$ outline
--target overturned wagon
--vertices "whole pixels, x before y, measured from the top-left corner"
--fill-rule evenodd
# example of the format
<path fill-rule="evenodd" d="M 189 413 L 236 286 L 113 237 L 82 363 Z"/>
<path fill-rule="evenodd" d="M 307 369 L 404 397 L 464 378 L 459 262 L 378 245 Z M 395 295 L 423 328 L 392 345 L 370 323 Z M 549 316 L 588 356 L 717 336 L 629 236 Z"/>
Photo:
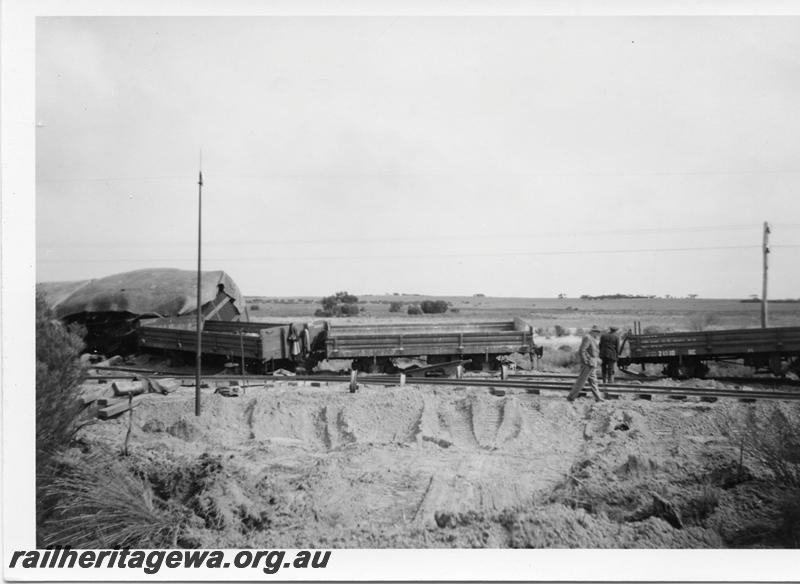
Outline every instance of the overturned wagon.
<path fill-rule="evenodd" d="M 201 336 L 201 352 L 205 358 L 238 362 L 244 361 L 254 368 L 258 363 L 272 369 L 303 361 L 316 350 L 325 324 L 319 321 L 302 324 L 298 332 L 298 325 L 291 323 L 263 323 L 251 322 L 205 321 Z M 143 352 L 164 352 L 170 354 L 187 356 L 197 354 L 197 335 L 194 320 L 182 318 L 154 319 L 141 321 L 137 331 L 139 350 Z"/>
<path fill-rule="evenodd" d="M 470 360 L 475 367 L 488 368 L 495 365 L 499 356 L 514 353 L 530 354 L 541 350 L 535 346 L 531 327 L 519 318 L 512 321 L 469 322 L 429 322 L 346 324 L 318 321 L 300 323 L 274 322 L 235 322 L 211 321 L 204 323 L 201 344 L 202 355 L 246 363 L 247 368 L 266 370 L 302 366 L 308 370 L 323 360 L 351 360 L 353 368 L 369 371 L 392 370 L 400 358 L 412 358 L 434 364 L 457 359 Z M 139 350 L 196 353 L 197 335 L 190 321 L 183 319 L 158 319 L 142 322 L 138 330 Z"/>
<path fill-rule="evenodd" d="M 629 355 L 621 358 L 619 362 L 620 366 L 626 367 L 632 364 L 661 363 L 665 365 L 665 373 L 673 377 L 702 377 L 708 372 L 708 361 L 735 361 L 759 370 L 768 370 L 775 374 L 783 374 L 800 364 L 800 327 L 777 327 L 643 334 L 638 324 L 625 335 L 624 344 L 629 347 Z"/>

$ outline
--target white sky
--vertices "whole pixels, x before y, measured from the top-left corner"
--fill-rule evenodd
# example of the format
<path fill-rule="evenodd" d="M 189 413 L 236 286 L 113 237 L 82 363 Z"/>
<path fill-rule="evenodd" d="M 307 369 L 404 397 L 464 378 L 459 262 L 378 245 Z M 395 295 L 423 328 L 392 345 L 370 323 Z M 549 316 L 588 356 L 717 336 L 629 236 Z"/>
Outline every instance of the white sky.
<path fill-rule="evenodd" d="M 796 17 L 352 17 L 50 17 L 38 19 L 36 54 L 37 159 L 36 204 L 37 281 L 92 278 L 143 267 L 195 268 L 197 173 L 201 148 L 204 179 L 204 268 L 227 270 L 246 295 L 322 295 L 345 289 L 357 294 L 395 292 L 460 295 L 545 296 L 614 293 L 699 294 L 703 297 L 742 297 L 761 292 L 761 225 L 771 221 L 770 297 L 800 297 L 800 19 Z"/>

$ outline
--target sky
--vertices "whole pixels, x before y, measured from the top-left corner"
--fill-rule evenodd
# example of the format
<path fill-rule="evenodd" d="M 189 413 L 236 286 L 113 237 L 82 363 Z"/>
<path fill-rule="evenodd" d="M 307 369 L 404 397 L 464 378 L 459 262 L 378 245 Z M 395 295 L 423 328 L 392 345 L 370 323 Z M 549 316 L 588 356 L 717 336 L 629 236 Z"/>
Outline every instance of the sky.
<path fill-rule="evenodd" d="M 36 281 L 79 280 L 147 267 L 196 269 L 198 170 L 203 172 L 203 268 L 228 271 L 246 296 L 320 296 L 344 289 L 356 294 L 402 293 L 544 297 L 618 293 L 737 298 L 761 293 L 763 222 L 770 222 L 769 296 L 776 299 L 800 296 L 800 17 L 688 17 L 424 16 L 124 17 L 39 17 L 36 30 Z"/>

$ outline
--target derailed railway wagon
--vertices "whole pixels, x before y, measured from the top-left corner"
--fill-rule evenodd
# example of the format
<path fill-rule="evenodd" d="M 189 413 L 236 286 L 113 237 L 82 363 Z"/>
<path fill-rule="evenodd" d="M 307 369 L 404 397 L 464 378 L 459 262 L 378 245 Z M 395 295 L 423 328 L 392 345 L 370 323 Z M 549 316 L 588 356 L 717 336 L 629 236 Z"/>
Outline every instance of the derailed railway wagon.
<path fill-rule="evenodd" d="M 532 327 L 519 318 L 511 321 L 466 322 L 450 321 L 391 323 L 373 322 L 366 324 L 336 323 L 325 321 L 293 322 L 237 322 L 211 321 L 204 323 L 200 349 L 204 356 L 236 362 L 245 361 L 247 369 L 269 371 L 279 368 L 293 369 L 299 366 L 309 370 L 323 360 L 350 360 L 354 369 L 373 372 L 393 370 L 398 359 L 411 358 L 433 364 L 457 360 L 469 360 L 475 368 L 494 368 L 500 356 L 516 353 L 541 355 L 541 348 L 535 345 Z M 189 319 L 154 319 L 141 322 L 137 332 L 140 350 L 189 354 L 196 353 L 197 334 Z"/>
<path fill-rule="evenodd" d="M 624 368 L 634 364 L 664 363 L 664 373 L 672 377 L 704 377 L 708 371 L 708 362 L 735 362 L 761 370 L 767 370 L 776 375 L 781 375 L 800 366 L 800 327 L 774 327 L 645 334 L 641 332 L 641 325 L 636 323 L 633 330 L 626 334 L 623 341 L 623 354 L 629 353 L 619 359 L 619 365 Z"/>

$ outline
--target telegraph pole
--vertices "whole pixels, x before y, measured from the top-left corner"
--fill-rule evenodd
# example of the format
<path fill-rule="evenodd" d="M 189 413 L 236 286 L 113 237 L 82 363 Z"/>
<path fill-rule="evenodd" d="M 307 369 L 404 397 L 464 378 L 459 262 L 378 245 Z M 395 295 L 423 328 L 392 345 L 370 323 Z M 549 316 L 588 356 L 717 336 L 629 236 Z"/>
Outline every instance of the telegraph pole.
<path fill-rule="evenodd" d="M 768 222 L 764 222 L 763 229 L 763 242 L 762 246 L 763 266 L 762 300 L 761 307 L 761 327 L 766 329 L 768 320 L 768 306 L 767 294 L 768 268 L 769 240 L 770 228 Z"/>
<path fill-rule="evenodd" d="M 202 223 L 202 188 L 203 184 L 202 171 L 200 169 L 198 181 L 198 240 L 197 263 L 197 305 L 196 328 L 197 333 L 196 346 L 195 407 L 195 416 L 201 416 L 201 361 L 202 325 L 201 279 L 201 245 Z"/>

